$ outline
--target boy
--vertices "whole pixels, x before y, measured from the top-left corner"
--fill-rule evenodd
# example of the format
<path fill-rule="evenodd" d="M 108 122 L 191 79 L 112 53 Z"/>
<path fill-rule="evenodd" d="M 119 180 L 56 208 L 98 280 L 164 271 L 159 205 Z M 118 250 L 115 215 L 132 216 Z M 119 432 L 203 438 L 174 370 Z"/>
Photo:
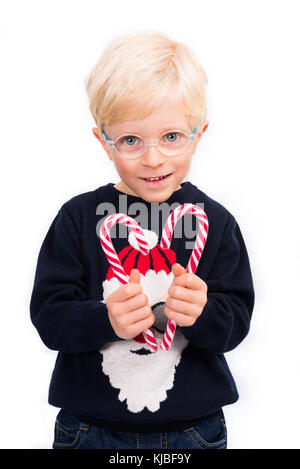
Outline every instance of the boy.
<path fill-rule="evenodd" d="M 237 222 L 227 209 L 185 179 L 194 153 L 207 124 L 205 90 L 206 74 L 188 48 L 157 33 L 145 32 L 118 37 L 109 46 L 91 72 L 86 84 L 92 114 L 97 126 L 92 130 L 119 173 L 120 181 L 74 197 L 62 205 L 51 225 L 40 250 L 30 306 L 32 320 L 46 346 L 59 352 L 50 384 L 49 403 L 60 408 L 56 421 L 53 448 L 79 448 L 86 449 L 117 448 L 219 449 L 227 447 L 226 427 L 222 407 L 238 400 L 237 389 L 223 354 L 237 346 L 247 335 L 254 304 L 254 290 L 247 251 Z M 182 218 L 181 233 L 175 230 L 170 248 L 165 250 L 158 244 L 168 216 L 175 207 L 184 203 L 200 204 L 208 218 L 209 226 L 206 242 L 196 273 L 187 273 L 186 269 L 195 239 L 196 218 L 186 215 Z M 119 262 L 130 280 L 124 285 L 117 279 L 100 243 L 100 228 L 107 214 L 124 212 L 136 220 L 143 230 L 150 250 L 147 255 L 141 254 L 135 236 L 120 228 L 110 234 Z M 159 345 L 170 318 L 178 325 L 169 351 L 159 349 L 152 354 L 142 332 L 150 328 Z"/>

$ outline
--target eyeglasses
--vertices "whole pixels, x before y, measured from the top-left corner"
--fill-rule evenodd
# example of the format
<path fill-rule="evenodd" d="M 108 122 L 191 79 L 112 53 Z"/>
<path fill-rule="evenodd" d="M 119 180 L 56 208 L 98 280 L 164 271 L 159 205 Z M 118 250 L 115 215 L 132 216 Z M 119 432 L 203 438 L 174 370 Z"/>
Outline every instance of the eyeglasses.
<path fill-rule="evenodd" d="M 102 133 L 106 140 L 109 146 L 113 147 L 121 157 L 129 159 L 135 159 L 141 157 L 145 152 L 148 146 L 156 146 L 160 152 L 167 156 L 178 156 L 188 148 L 198 132 L 198 128 L 196 126 L 190 135 L 182 130 L 171 130 L 162 134 L 158 139 L 147 140 L 140 136 L 131 134 L 124 134 L 118 137 L 114 140 L 110 139 L 109 138 L 104 131 Z"/>

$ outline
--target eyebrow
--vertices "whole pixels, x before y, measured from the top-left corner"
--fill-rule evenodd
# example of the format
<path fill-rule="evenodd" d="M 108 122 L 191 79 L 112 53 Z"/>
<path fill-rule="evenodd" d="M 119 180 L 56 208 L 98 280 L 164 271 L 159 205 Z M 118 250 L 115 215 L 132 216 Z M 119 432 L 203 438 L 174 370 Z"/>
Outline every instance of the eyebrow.
<path fill-rule="evenodd" d="M 171 126 L 173 127 L 168 127 L 161 130 L 161 132 L 164 132 L 170 130 L 184 130 L 183 126 Z"/>
<path fill-rule="evenodd" d="M 161 134 L 168 131 L 175 130 L 185 130 L 184 127 L 185 126 L 168 126 L 170 127 L 166 127 L 160 130 L 159 133 Z M 137 134 L 141 133 L 139 131 L 135 132 L 136 131 L 131 132 L 127 131 L 127 132 L 120 133 L 120 135 L 124 135 L 128 134 L 129 135 L 133 134 Z M 186 129 L 186 131 L 190 131 L 190 129 Z"/>

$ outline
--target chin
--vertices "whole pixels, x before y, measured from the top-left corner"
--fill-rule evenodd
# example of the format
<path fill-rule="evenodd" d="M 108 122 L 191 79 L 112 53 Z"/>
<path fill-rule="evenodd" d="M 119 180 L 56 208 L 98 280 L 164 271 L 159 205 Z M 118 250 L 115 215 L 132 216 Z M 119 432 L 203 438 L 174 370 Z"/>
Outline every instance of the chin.
<path fill-rule="evenodd" d="M 163 192 L 155 194 L 156 193 L 150 194 L 141 194 L 141 197 L 146 201 L 150 203 L 161 203 L 165 201 L 171 196 L 174 191 L 165 191 L 163 194 Z"/>

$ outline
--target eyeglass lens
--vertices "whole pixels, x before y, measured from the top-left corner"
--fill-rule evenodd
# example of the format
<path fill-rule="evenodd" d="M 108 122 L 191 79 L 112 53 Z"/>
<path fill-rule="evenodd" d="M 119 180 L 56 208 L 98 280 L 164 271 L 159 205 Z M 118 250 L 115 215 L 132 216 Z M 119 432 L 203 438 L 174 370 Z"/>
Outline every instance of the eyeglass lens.
<path fill-rule="evenodd" d="M 189 137 L 185 133 L 178 131 L 174 132 L 169 132 L 162 135 L 158 143 L 158 147 L 161 152 L 165 154 L 170 156 L 174 156 L 185 150 L 191 141 Z M 130 158 L 136 158 L 140 156 L 144 153 L 145 149 L 145 143 L 143 139 L 137 136 L 133 135 L 120 136 L 116 141 L 115 144 L 116 149 L 122 156 Z"/>

